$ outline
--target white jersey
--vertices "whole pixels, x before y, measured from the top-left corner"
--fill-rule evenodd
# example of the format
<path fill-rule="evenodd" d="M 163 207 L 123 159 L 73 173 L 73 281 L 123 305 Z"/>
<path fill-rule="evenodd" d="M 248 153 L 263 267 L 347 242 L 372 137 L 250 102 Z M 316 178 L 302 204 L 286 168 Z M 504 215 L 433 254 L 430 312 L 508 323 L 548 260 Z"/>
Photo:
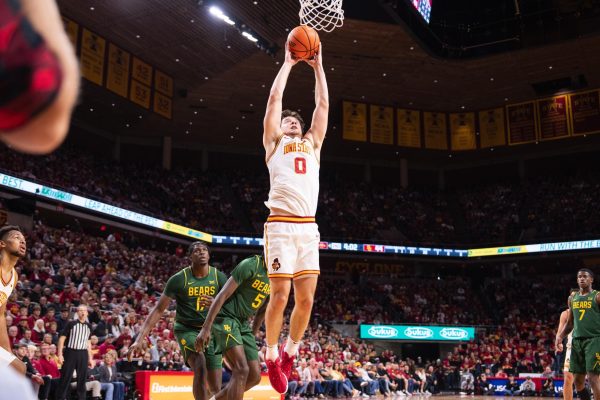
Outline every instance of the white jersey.
<path fill-rule="evenodd" d="M 272 216 L 282 213 L 292 216 L 309 217 L 314 217 L 317 209 L 319 186 L 319 161 L 316 156 L 312 142 L 306 138 L 292 137 L 281 135 L 274 149 L 267 159 L 267 165 L 270 176 L 270 186 L 269 199 L 265 204 L 271 211 Z"/>
<path fill-rule="evenodd" d="M 3 279 L 0 274 L 0 307 L 6 305 L 10 296 L 11 296 L 12 292 L 16 285 L 17 281 L 17 274 L 15 269 L 13 267 L 10 278 L 7 283 Z"/>

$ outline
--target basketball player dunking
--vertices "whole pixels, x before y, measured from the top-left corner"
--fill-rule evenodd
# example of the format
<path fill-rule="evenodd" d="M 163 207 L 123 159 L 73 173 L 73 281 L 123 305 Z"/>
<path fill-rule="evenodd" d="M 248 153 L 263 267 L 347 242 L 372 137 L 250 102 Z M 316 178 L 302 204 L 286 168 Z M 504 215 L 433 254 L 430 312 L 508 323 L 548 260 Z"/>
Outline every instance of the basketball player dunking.
<path fill-rule="evenodd" d="M 14 267 L 19 259 L 25 255 L 26 251 L 26 241 L 18 226 L 7 225 L 0 228 L 0 369 L 9 365 L 25 375 L 26 370 L 26 366 L 17 358 L 12 353 L 8 336 L 6 317 L 6 306 L 12 292 L 18 280 L 18 275 Z"/>
<path fill-rule="evenodd" d="M 304 134 L 304 122 L 298 113 L 288 110 L 282 111 L 282 97 L 291 69 L 298 61 L 293 58 L 286 43 L 285 61 L 273 83 L 268 100 L 264 122 L 263 142 L 266 152 L 266 161 L 270 176 L 270 187 L 269 198 L 266 204 L 271 211 L 264 228 L 264 250 L 271 286 L 271 298 L 268 304 L 265 317 L 267 349 L 266 360 L 270 382 L 274 389 L 280 393 L 285 393 L 294 358 L 310 319 L 319 271 L 319 247 L 320 235 L 314 218 L 317 208 L 319 185 L 319 164 L 321 148 L 327 128 L 329 104 L 328 88 L 322 62 L 322 46 L 314 58 L 306 61 L 314 70 L 316 82 L 315 89 L 315 108 L 310 129 Z M 293 283 L 295 304 L 290 319 L 289 336 L 280 356 L 278 346 L 283 320 L 283 315 Z"/>

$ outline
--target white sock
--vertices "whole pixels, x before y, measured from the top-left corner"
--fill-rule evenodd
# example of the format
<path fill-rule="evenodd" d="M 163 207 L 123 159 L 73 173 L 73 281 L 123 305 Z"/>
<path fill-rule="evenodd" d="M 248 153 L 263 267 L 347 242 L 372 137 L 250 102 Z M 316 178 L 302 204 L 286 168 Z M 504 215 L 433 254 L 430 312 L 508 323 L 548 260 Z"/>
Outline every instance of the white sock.
<path fill-rule="evenodd" d="M 272 346 L 267 345 L 265 359 L 266 357 L 266 360 L 274 361 L 275 360 L 279 357 L 278 351 L 277 344 L 276 344 Z"/>
<path fill-rule="evenodd" d="M 284 350 L 287 354 L 291 356 L 295 356 L 298 351 L 299 346 L 301 342 L 296 342 L 292 340 L 292 338 L 288 336 L 288 337 Z"/>
<path fill-rule="evenodd" d="M 216 400 L 216 398 L 217 397 L 213 396 L 208 400 Z"/>

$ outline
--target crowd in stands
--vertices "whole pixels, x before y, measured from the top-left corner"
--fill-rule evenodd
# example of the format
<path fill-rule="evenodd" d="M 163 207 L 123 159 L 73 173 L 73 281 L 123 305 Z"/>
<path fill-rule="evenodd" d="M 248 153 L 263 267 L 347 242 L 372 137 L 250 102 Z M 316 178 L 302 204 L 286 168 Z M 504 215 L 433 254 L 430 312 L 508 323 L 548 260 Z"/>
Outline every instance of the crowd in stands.
<path fill-rule="evenodd" d="M 581 239 L 597 237 L 600 215 L 596 212 L 594 200 L 600 195 L 600 179 L 593 173 L 565 176 L 547 175 L 530 181 L 505 184 L 497 183 L 457 190 L 438 191 L 434 189 L 401 188 L 398 184 L 367 183 L 356 177 L 347 177 L 334 170 L 324 168 L 321 172 L 321 187 L 317 218 L 323 239 L 342 239 L 346 241 L 378 240 L 383 242 L 434 245 L 457 245 L 463 247 L 481 244 Z M 13 175 L 47 184 L 102 201 L 211 233 L 247 234 L 260 237 L 268 211 L 264 204 L 268 196 L 268 171 L 248 173 L 245 169 L 203 172 L 193 168 L 176 168 L 167 172 L 157 165 L 128 164 L 100 159 L 66 146 L 49 156 L 37 157 L 17 153 L 0 147 L 0 169 Z"/>
<path fill-rule="evenodd" d="M 294 395 L 372 395 L 376 392 L 400 395 L 462 389 L 463 375 L 473 373 L 479 383 L 481 375 L 514 374 L 525 372 L 543 372 L 547 367 L 559 371 L 553 353 L 553 332 L 558 314 L 564 307 L 569 288 L 553 288 L 573 277 L 553 276 L 537 279 L 527 276 L 500 279 L 492 275 L 482 283 L 468 277 L 428 278 L 379 277 L 362 274 L 356 279 L 343 275 L 324 275 L 319 285 L 312 323 L 300 352 Z M 92 344 L 96 367 L 88 374 L 97 380 L 101 377 L 100 368 L 116 363 L 121 378 L 130 379 L 132 370 L 186 370 L 173 334 L 174 310 L 169 310 L 150 335 L 151 346 L 139 361 L 131 364 L 123 359 L 142 323 L 162 292 L 167 278 L 188 263 L 181 246 L 174 250 L 150 250 L 124 243 L 111 234 L 109 239 L 91 236 L 68 228 L 53 229 L 38 221 L 28 235 L 28 256 L 18 264 L 19 279 L 17 287 L 7 306 L 7 322 L 11 345 L 31 360 L 30 378 L 43 389 L 51 387 L 60 375 L 60 364 L 56 352 L 58 336 L 68 320 L 72 319 L 77 305 L 84 304 L 89 307 L 89 320 L 94 326 Z M 390 322 L 481 326 L 474 342 L 458 346 L 444 358 L 437 360 L 401 359 L 389 351 L 378 351 L 372 345 L 356 339 L 356 334 L 344 336 L 333 328 L 338 324 L 383 323 Z M 239 259 L 228 254 L 214 265 L 228 273 Z M 106 382 L 98 381 L 98 385 L 90 384 L 93 390 L 107 388 Z M 40 399 L 52 398 L 50 393 L 40 389 Z M 313 383 L 305 385 L 308 374 Z"/>

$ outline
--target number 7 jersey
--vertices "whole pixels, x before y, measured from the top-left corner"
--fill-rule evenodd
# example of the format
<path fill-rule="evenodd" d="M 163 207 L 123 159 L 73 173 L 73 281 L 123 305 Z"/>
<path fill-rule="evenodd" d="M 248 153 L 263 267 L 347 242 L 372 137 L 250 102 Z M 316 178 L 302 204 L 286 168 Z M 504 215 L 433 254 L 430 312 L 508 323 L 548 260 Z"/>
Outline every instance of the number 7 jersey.
<path fill-rule="evenodd" d="M 317 209 L 319 186 L 319 161 L 315 155 L 313 142 L 307 138 L 291 137 L 283 135 L 278 138 L 275 148 L 266 160 L 270 176 L 270 186 L 269 199 L 265 204 L 271 211 L 272 216 L 283 212 L 290 216 L 314 217 Z"/>
<path fill-rule="evenodd" d="M 583 295 L 578 292 L 573 295 L 570 306 L 573 316 L 574 325 L 573 334 L 573 338 L 581 338 L 600 337 L 600 308 L 596 301 L 597 290 L 593 290 L 585 295 Z"/>

